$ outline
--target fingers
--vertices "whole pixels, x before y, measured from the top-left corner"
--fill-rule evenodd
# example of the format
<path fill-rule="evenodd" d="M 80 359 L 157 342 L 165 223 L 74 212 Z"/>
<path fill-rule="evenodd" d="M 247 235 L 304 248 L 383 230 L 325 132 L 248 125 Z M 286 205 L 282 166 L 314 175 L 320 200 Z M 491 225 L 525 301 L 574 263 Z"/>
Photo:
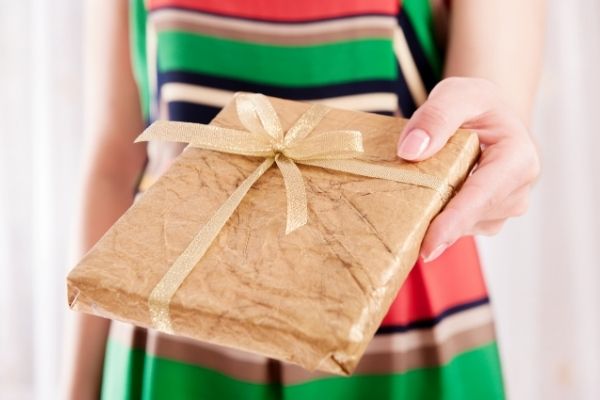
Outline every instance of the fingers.
<path fill-rule="evenodd" d="M 469 78 L 449 78 L 440 82 L 432 91 L 427 100 L 413 115 L 402 132 L 397 149 L 397 155 L 406 160 L 417 161 L 429 158 L 443 147 L 451 135 L 465 122 L 472 120 L 494 108 L 496 102 L 495 89 L 492 84 L 484 80 Z"/>
<path fill-rule="evenodd" d="M 528 184 L 516 190 L 512 193 L 495 207 L 485 214 L 488 220 L 497 220 L 504 219 L 508 217 L 516 217 L 524 215 L 527 211 L 529 207 L 529 196 L 531 189 L 530 185 Z M 489 233 L 481 231 L 483 232 L 472 232 L 474 233 L 489 234 Z"/>
<path fill-rule="evenodd" d="M 450 78 L 442 81 L 434 89 L 425 103 L 416 111 L 403 130 L 397 148 L 397 155 L 405 160 L 419 161 L 430 157 L 440 150 L 459 127 L 476 130 L 483 147 L 483 151 L 477 168 L 446 207 L 431 223 L 422 244 L 421 255 L 426 262 L 436 258 L 449 246 L 464 235 L 497 233 L 508 218 L 521 215 L 527 210 L 530 187 L 539 173 L 539 160 L 526 126 L 501 100 L 494 85 L 486 80 L 470 78 Z"/>
<path fill-rule="evenodd" d="M 423 241 L 421 248 L 421 255 L 424 261 L 431 261 L 438 257 L 447 248 L 462 236 L 479 234 L 496 235 L 508 218 L 519 216 L 525 213 L 529 205 L 529 193 L 532 185 L 539 173 L 539 166 L 534 156 L 526 167 L 520 159 L 527 159 L 527 148 L 518 141 L 514 145 L 504 148 L 501 143 L 483 155 L 479 168 L 469 177 L 461 189 L 440 214 L 432 222 Z"/>
<path fill-rule="evenodd" d="M 484 80 L 469 78 L 450 78 L 442 81 L 434 89 L 427 100 L 414 114 L 402 132 L 397 149 L 398 156 L 407 160 L 420 161 L 430 157 L 440 150 L 459 127 L 476 130 L 484 147 L 477 169 L 466 181 L 461 189 L 440 214 L 431 223 L 422 244 L 421 255 L 427 261 L 435 259 L 449 246 L 462 236 L 474 234 L 496 234 L 508 218 L 523 214 L 527 208 L 529 189 L 539 172 L 539 160 L 526 128 L 521 120 L 502 103 L 493 84 Z"/>
<path fill-rule="evenodd" d="M 492 235 L 497 233 L 508 218 L 521 215 L 526 211 L 528 204 L 528 197 L 531 184 L 537 175 L 535 164 L 529 161 L 529 169 L 523 167 L 519 153 L 527 152 L 518 140 L 512 144 L 504 146 L 500 144 L 483 154 L 479 167 L 467 180 L 461 189 L 440 214 L 432 221 L 423 242 L 421 249 L 421 255 L 424 261 L 430 261 L 438 257 L 449 246 L 462 236 L 478 234 Z"/>
<path fill-rule="evenodd" d="M 479 234 L 483 235 L 488 236 L 496 235 L 502 228 L 505 223 L 506 223 L 507 219 L 503 218 L 504 219 L 491 220 L 478 222 L 474 227 L 472 235 Z"/>

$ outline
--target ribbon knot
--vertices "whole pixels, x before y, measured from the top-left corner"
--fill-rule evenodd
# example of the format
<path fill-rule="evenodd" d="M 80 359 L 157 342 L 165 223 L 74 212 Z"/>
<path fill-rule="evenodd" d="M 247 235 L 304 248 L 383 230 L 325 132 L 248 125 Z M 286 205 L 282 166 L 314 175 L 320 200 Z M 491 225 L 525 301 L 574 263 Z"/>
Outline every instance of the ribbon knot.
<path fill-rule="evenodd" d="M 149 310 L 154 327 L 165 332 L 173 332 L 170 315 L 169 304 L 176 291 L 203 256 L 255 182 L 275 163 L 283 176 L 287 200 L 286 235 L 306 224 L 308 219 L 306 190 L 301 172 L 296 164 L 301 164 L 363 176 L 428 187 L 438 192 L 444 202 L 453 190 L 446 181 L 415 170 L 368 163 L 354 159 L 364 152 L 361 132 L 354 130 L 336 130 L 321 132 L 312 132 L 330 109 L 321 105 L 312 105 L 285 133 L 276 112 L 266 96 L 259 94 L 239 93 L 235 98 L 238 117 L 247 131 L 200 124 L 166 121 L 157 121 L 150 126 L 137 138 L 136 142 L 156 139 L 189 143 L 190 146 L 234 154 L 264 158 L 263 162 L 240 184 L 200 230 L 153 289 L 149 297 Z"/>
<path fill-rule="evenodd" d="M 278 156 L 281 154 L 285 155 L 285 147 L 284 145 L 279 143 L 275 143 L 273 146 L 273 150 L 276 158 Z"/>

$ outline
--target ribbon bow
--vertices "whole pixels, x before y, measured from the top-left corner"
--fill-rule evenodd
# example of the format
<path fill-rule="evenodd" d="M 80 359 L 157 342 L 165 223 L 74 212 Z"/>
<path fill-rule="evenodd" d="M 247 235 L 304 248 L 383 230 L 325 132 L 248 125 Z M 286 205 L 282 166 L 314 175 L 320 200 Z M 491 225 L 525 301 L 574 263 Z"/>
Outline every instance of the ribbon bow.
<path fill-rule="evenodd" d="M 185 279 L 202 257 L 255 182 L 275 163 L 282 173 L 287 197 L 287 212 L 286 235 L 307 224 L 307 196 L 301 172 L 296 164 L 303 164 L 348 173 L 427 187 L 435 190 L 445 199 L 453 189 L 444 181 L 434 176 L 415 171 L 368 163 L 354 159 L 364 152 L 361 132 L 353 130 L 335 130 L 310 134 L 330 109 L 317 104 L 311 106 L 288 131 L 284 132 L 276 112 L 265 95 L 242 93 L 236 95 L 235 102 L 238 116 L 246 131 L 192 123 L 165 121 L 154 122 L 137 138 L 136 142 L 156 139 L 189 143 L 190 146 L 233 154 L 265 158 L 263 162 L 241 183 L 201 229 L 154 288 L 149 297 L 149 309 L 153 326 L 162 331 L 173 332 L 169 309 L 171 299 Z"/>

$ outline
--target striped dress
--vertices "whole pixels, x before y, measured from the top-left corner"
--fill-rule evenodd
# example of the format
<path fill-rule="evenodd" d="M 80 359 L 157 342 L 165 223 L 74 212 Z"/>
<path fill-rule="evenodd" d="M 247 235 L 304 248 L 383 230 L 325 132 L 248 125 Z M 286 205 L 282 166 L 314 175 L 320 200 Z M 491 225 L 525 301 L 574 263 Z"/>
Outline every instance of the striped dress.
<path fill-rule="evenodd" d="M 145 118 L 149 123 L 157 118 L 208 123 L 231 98 L 234 91 L 248 91 L 292 99 L 323 102 L 331 106 L 409 117 L 441 76 L 442 60 L 436 28 L 442 24 L 445 10 L 443 0 L 131 0 L 132 59 Z M 112 321 L 105 357 L 102 390 L 102 399 L 243 399 L 252 400 L 291 399 L 417 399 L 474 400 L 505 398 L 490 306 L 473 238 L 461 238 L 438 259 L 428 264 L 416 263 L 352 377 L 329 376 L 260 356 L 172 336 Z M 139 191 L 156 179 L 180 148 L 168 148 L 165 143 L 149 147 L 149 162 Z"/>

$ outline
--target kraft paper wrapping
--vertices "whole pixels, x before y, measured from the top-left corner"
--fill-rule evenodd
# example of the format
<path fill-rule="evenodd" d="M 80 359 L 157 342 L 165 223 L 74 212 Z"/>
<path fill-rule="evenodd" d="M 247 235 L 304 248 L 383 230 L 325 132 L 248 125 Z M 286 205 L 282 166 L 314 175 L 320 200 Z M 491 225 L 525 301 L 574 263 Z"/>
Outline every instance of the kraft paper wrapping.
<path fill-rule="evenodd" d="M 308 203 L 308 224 L 286 235 L 286 195 L 281 173 L 275 167 L 268 170 L 251 189 L 211 246 L 173 297 L 170 306 L 172 326 L 178 335 L 261 354 L 305 367 L 338 374 L 351 374 L 417 258 L 422 240 L 430 221 L 442 209 L 444 201 L 436 191 L 428 188 L 299 165 L 306 187 Z M 234 190 L 263 160 L 187 147 L 170 168 L 113 226 L 70 273 L 67 280 L 69 306 L 74 309 L 151 328 L 148 298 L 151 291 L 198 231 Z M 405 121 L 398 118 L 344 110 L 332 109 L 314 131 L 348 129 L 362 131 L 364 141 L 364 161 L 416 170 L 445 179 L 455 188 L 459 188 L 479 156 L 479 143 L 475 133 L 459 130 L 435 157 L 419 163 L 409 163 L 398 160 L 395 154 L 396 143 Z M 308 108 L 309 104 L 270 98 L 286 131 Z M 231 103 L 210 124 L 228 128 L 244 129 Z"/>

